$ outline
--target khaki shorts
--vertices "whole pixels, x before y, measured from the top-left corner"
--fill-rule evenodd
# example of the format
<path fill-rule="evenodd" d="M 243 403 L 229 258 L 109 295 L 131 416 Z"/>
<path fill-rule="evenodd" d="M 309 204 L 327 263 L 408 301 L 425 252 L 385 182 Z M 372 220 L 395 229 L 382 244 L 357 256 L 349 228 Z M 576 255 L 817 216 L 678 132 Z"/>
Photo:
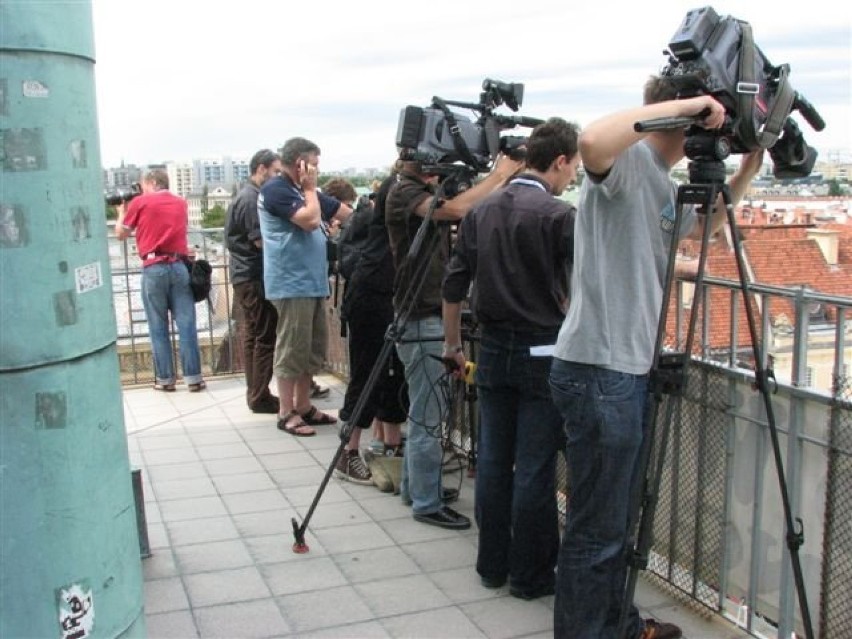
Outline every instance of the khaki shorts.
<path fill-rule="evenodd" d="M 271 300 L 278 313 L 277 334 L 274 354 L 273 369 L 276 376 L 285 379 L 291 379 L 306 375 L 314 375 L 321 371 L 325 359 L 328 339 L 324 298 L 289 298 L 287 299 Z"/>

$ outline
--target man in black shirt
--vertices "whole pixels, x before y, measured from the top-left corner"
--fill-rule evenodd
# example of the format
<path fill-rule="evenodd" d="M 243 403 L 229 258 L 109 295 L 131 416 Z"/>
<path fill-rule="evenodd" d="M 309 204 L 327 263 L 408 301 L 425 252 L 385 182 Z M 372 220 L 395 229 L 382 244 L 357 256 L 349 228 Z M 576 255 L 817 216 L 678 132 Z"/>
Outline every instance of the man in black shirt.
<path fill-rule="evenodd" d="M 480 401 L 480 432 L 476 477 L 475 514 L 479 530 L 477 571 L 485 588 L 498 588 L 509 579 L 510 595 L 529 600 L 553 593 L 559 540 L 555 482 L 556 457 L 564 442 L 561 416 L 552 401 L 548 381 L 553 348 L 568 305 L 568 272 L 572 261 L 575 208 L 556 198 L 575 178 L 579 161 L 576 126 L 556 117 L 534 128 L 527 144 L 526 169 L 478 205 L 462 222 L 443 286 L 444 357 L 454 361 L 463 371 L 465 365 L 460 328 L 461 305 L 474 281 L 473 312 L 482 330 L 476 382 Z"/>
<path fill-rule="evenodd" d="M 230 252 L 230 276 L 233 287 L 235 301 L 241 310 L 241 320 L 243 359 L 247 385 L 246 396 L 248 407 L 256 413 L 279 413 L 279 400 L 269 390 L 276 336 L 277 314 L 274 306 L 264 298 L 262 242 L 257 210 L 257 202 L 262 184 L 282 171 L 281 158 L 270 149 L 263 149 L 254 154 L 250 161 L 251 176 L 226 211 L 225 234 L 227 246 Z"/>

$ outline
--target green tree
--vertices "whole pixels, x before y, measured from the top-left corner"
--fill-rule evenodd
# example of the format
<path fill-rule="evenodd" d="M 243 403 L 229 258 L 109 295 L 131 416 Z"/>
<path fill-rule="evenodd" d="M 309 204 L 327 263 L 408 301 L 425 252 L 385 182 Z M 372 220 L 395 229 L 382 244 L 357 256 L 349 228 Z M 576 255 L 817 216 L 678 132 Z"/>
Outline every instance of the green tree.
<path fill-rule="evenodd" d="M 216 204 L 208 211 L 203 215 L 202 222 L 202 228 L 220 228 L 224 226 L 226 210 L 221 204 Z"/>
<path fill-rule="evenodd" d="M 107 220 L 113 220 L 117 219 L 117 213 L 115 207 L 109 205 L 105 203 L 105 216 Z"/>
<path fill-rule="evenodd" d="M 828 194 L 830 196 L 839 196 L 843 195 L 843 191 L 837 179 L 833 178 L 827 181 L 829 189 Z"/>

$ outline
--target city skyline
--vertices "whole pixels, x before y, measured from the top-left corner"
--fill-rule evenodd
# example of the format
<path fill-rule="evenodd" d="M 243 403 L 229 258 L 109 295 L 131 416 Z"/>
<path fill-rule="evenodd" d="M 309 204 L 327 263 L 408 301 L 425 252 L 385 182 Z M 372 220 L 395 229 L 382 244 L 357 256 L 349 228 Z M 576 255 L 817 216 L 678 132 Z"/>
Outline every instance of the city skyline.
<path fill-rule="evenodd" d="M 145 12 L 135 12 L 129 29 L 123 1 L 93 0 L 97 92 L 102 165 L 115 167 L 122 161 L 139 164 L 221 155 L 249 156 L 261 148 L 279 148 L 287 138 L 299 135 L 315 140 L 322 149 L 321 170 L 332 172 L 351 167 L 383 167 L 391 164 L 396 154 L 394 142 L 400 110 L 409 105 L 428 106 L 433 96 L 476 103 L 484 77 L 525 84 L 524 102 L 517 115 L 540 118 L 557 115 L 584 125 L 609 112 L 637 105 L 645 79 L 666 63 L 662 52 L 693 3 L 681 0 L 655 2 L 652 16 L 646 7 L 620 1 L 609 2 L 605 13 L 587 5 L 569 7 L 554 0 L 541 0 L 534 13 L 515 4 L 495 12 L 491 3 L 435 1 L 415 19 L 392 4 L 371 0 L 336 8 L 332 19 L 322 21 L 311 6 L 269 5 L 258 11 L 233 11 L 206 3 L 149 1 Z M 751 23 L 756 43 L 773 64 L 790 63 L 792 86 L 814 105 L 828 124 L 819 134 L 794 113 L 807 142 L 818 149 L 822 159 L 852 151 L 852 61 L 849 37 L 852 9 L 816 0 L 793 19 L 770 0 L 712 5 L 720 15 L 731 15 Z M 311 28 L 282 28 L 293 23 Z"/>

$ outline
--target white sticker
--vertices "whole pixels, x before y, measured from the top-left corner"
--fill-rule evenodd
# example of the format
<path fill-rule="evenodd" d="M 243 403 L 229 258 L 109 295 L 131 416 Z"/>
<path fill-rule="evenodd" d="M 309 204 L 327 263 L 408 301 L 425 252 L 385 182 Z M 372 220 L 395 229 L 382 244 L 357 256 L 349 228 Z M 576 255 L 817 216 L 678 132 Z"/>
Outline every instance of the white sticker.
<path fill-rule="evenodd" d="M 550 357 L 554 355 L 555 345 L 542 345 L 540 346 L 534 346 L 530 347 L 530 357 Z"/>
<path fill-rule="evenodd" d="M 23 83 L 23 96 L 30 98 L 45 98 L 49 97 L 49 89 L 41 82 L 37 80 L 25 80 Z"/>
<path fill-rule="evenodd" d="M 90 636 L 94 626 L 94 609 L 91 589 L 85 584 L 76 584 L 60 589 L 58 600 L 59 610 L 59 619 L 61 631 L 61 639 L 84 639 Z"/>
<path fill-rule="evenodd" d="M 101 267 L 99 262 L 88 264 L 75 269 L 76 292 L 80 294 L 93 290 L 102 286 L 103 284 L 101 272 Z"/>

